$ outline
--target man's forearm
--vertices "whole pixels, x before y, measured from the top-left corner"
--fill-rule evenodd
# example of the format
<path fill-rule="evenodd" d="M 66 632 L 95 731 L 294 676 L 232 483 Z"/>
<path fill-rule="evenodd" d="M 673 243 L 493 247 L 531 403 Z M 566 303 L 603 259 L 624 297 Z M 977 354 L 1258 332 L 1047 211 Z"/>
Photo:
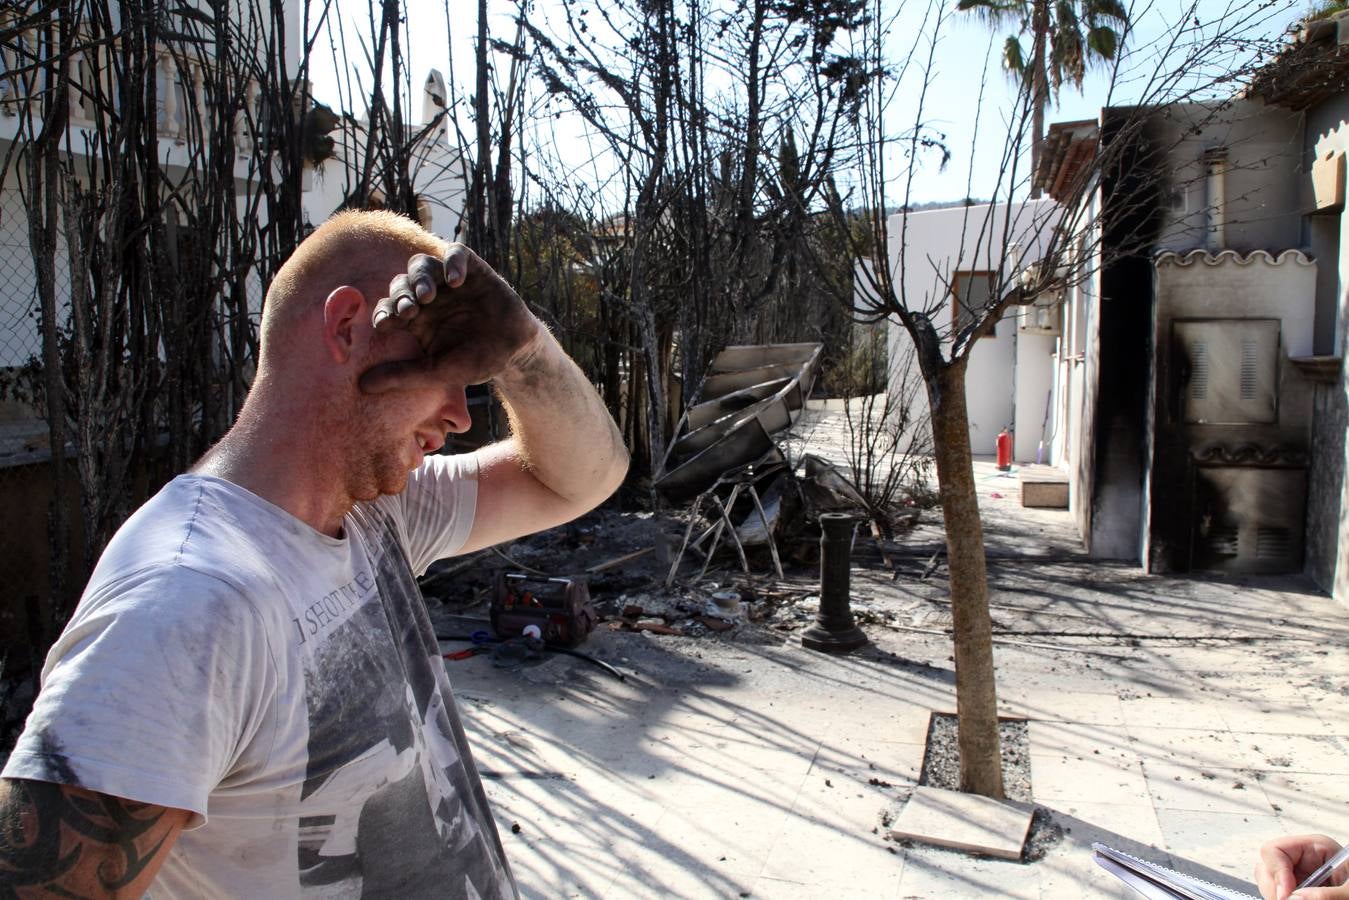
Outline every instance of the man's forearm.
<path fill-rule="evenodd" d="M 593 386 L 551 334 L 543 333 L 536 350 L 493 381 L 511 417 L 513 436 L 520 458 L 541 484 L 569 502 L 593 506 L 604 500 L 620 485 L 628 467 L 628 456 L 619 431 Z"/>

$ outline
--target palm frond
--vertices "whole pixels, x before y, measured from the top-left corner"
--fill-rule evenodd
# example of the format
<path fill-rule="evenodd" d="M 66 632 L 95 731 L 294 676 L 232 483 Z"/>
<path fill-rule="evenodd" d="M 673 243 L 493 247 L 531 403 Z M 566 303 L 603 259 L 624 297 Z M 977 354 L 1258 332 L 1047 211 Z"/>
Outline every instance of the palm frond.
<path fill-rule="evenodd" d="M 1004 44 L 1003 53 L 1003 69 L 1014 75 L 1022 76 L 1026 75 L 1026 63 L 1022 47 L 1019 40 L 1016 36 L 1008 36 Z"/>
<path fill-rule="evenodd" d="M 1082 0 L 1081 9 L 1083 18 L 1089 22 L 1104 20 L 1122 25 L 1126 25 L 1129 21 L 1129 14 L 1127 8 L 1118 0 Z"/>
<path fill-rule="evenodd" d="M 1069 80 L 1080 90 L 1085 73 L 1085 61 L 1083 37 L 1074 20 L 1069 26 L 1060 23 L 1051 36 L 1048 66 L 1050 81 L 1056 97 L 1063 83 Z"/>
<path fill-rule="evenodd" d="M 1056 32 L 1063 30 L 1077 30 L 1079 25 L 1076 2 L 1072 0 L 1058 0 L 1055 6 L 1055 19 L 1051 28 Z"/>
<path fill-rule="evenodd" d="M 1087 37 L 1088 57 L 1093 56 L 1101 60 L 1114 60 L 1118 45 L 1119 36 L 1113 29 L 1107 26 L 1098 26 L 1090 28 Z"/>
<path fill-rule="evenodd" d="M 1029 20 L 1029 0 L 957 0 L 956 11 L 968 12 L 978 16 L 994 26 L 1001 26 L 1012 24 L 1024 31 Z"/>

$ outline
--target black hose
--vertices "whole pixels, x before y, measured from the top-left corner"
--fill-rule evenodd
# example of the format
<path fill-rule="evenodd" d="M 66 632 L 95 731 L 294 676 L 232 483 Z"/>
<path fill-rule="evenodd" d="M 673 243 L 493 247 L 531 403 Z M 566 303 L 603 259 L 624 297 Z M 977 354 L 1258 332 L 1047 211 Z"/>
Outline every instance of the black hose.
<path fill-rule="evenodd" d="M 549 652 L 571 656 L 588 662 L 608 672 L 622 682 L 627 682 L 624 674 L 611 664 L 594 656 L 579 651 L 564 647 L 555 646 L 544 643 L 542 649 Z M 436 634 L 436 640 L 450 642 L 468 642 L 478 644 L 500 644 L 508 640 L 499 637 L 462 635 L 444 635 Z"/>
<path fill-rule="evenodd" d="M 552 652 L 570 656 L 586 661 L 610 673 L 619 680 L 625 682 L 626 678 L 618 669 L 606 661 L 585 653 L 568 648 L 550 646 L 545 644 L 544 649 Z"/>

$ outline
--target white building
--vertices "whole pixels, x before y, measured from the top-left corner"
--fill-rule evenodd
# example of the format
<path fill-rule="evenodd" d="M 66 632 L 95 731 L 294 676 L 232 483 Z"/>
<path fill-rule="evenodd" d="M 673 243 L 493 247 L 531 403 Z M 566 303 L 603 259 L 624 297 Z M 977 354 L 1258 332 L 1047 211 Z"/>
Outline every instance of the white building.
<path fill-rule="evenodd" d="M 967 204 L 893 215 L 889 221 L 889 262 L 907 308 L 925 313 L 943 339 L 943 350 L 948 359 L 953 342 L 971 313 L 998 299 L 991 295 L 1014 283 L 1016 273 L 1039 260 L 1060 213 L 1051 199 L 1011 204 Z M 966 381 L 971 444 L 974 455 L 993 455 L 998 433 L 1005 427 L 1014 433 L 1014 459 L 1026 462 L 1052 458 L 1054 439 L 1054 371 L 1061 330 L 1056 319 L 1038 320 L 1034 312 L 1014 305 L 971 350 Z M 908 359 L 909 334 L 898 321 L 890 322 L 889 357 L 893 362 Z M 919 417 L 925 416 L 928 398 L 919 390 L 915 397 Z M 892 385 L 904 378 L 905 372 L 891 372 Z M 919 378 L 912 370 L 908 375 L 912 384 Z"/>
<path fill-rule="evenodd" d="M 180 182 L 201 168 L 200 155 L 212 75 L 208 41 L 184 39 L 159 45 L 155 55 L 158 142 L 157 159 L 166 183 Z M 28 211 L 33 199 L 24 195 L 21 165 L 12 160 L 0 185 L 0 373 L 21 367 L 42 353 Z M 451 146 L 444 116 L 446 92 L 440 73 L 430 72 L 422 96 L 422 122 L 440 122 L 432 127 L 409 127 L 417 135 L 409 165 L 423 225 L 449 239 L 458 232 L 466 195 L 467 171 L 457 150 Z M 317 226 L 348 200 L 365 160 L 366 128 L 364 122 L 342 115 L 334 132 L 334 156 L 316 165 L 306 165 L 302 180 L 304 221 Z M 22 73 L 44 57 L 42 32 L 36 27 L 0 45 L 0 157 L 42 129 L 41 118 L 26 119 L 29 111 L 38 108 L 26 91 Z M 96 46 L 78 55 L 71 63 L 69 139 L 62 150 L 84 160 L 100 152 L 88 85 L 100 84 L 102 96 L 115 96 L 109 46 Z M 276 177 L 275 166 L 254 145 L 259 116 L 238 115 L 234 123 L 233 172 L 241 216 L 266 226 L 266 205 L 250 205 L 243 198 L 258 195 L 259 183 Z M 283 65 L 292 78 L 300 69 L 298 30 L 304 3 L 290 2 Z M 251 7 L 229 7 L 239 34 L 256 38 L 259 53 L 268 53 L 269 22 L 248 20 Z M 188 14 L 178 9 L 165 13 L 165 33 L 191 34 L 193 4 L 187 4 Z M 253 277 L 248 291 L 254 317 L 260 313 L 263 286 Z M 261 88 L 256 82 L 243 86 L 245 104 L 258 111 Z M 63 284 L 67 253 L 58 227 L 57 285 Z M 0 401 L 0 422 L 28 414 Z M 376 190 L 359 203 L 377 205 L 382 199 Z M 0 31 L 15 18 L 12 13 L 0 13 Z M 45 76 L 39 73 L 35 87 L 40 91 Z M 113 29 L 117 29 L 117 9 L 112 9 Z M 389 148 L 379 148 L 386 159 Z"/>

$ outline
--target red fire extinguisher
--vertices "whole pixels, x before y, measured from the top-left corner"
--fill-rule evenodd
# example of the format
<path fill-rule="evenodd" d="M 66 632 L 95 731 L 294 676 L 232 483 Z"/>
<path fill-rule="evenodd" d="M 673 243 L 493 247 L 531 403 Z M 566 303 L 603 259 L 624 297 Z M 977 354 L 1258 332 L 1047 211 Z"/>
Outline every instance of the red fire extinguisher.
<path fill-rule="evenodd" d="M 996 437 L 996 453 L 997 467 L 1001 472 L 1010 470 L 1012 463 L 1012 436 L 1008 429 L 1005 427 Z"/>

